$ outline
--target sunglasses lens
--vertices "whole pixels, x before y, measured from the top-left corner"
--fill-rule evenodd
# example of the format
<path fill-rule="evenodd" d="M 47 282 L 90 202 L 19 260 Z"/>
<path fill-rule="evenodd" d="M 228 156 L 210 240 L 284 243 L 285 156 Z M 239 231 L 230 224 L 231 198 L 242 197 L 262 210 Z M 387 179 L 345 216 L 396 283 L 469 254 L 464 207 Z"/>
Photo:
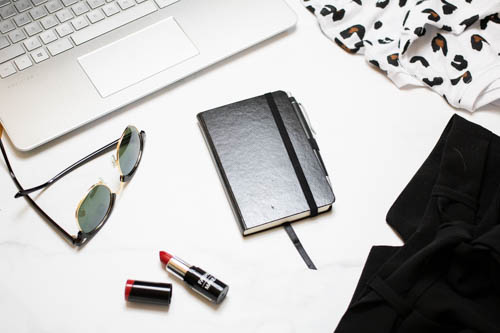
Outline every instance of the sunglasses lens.
<path fill-rule="evenodd" d="M 78 220 L 81 230 L 85 233 L 89 233 L 96 229 L 103 221 L 108 213 L 111 203 L 111 192 L 106 186 L 100 185 L 96 185 L 87 195 L 80 206 L 77 213 Z"/>
<path fill-rule="evenodd" d="M 125 129 L 121 143 L 118 152 L 118 160 L 122 174 L 125 176 L 130 175 L 136 165 L 138 160 L 140 156 L 141 148 L 140 136 L 138 130 L 135 128 L 130 126 Z"/>

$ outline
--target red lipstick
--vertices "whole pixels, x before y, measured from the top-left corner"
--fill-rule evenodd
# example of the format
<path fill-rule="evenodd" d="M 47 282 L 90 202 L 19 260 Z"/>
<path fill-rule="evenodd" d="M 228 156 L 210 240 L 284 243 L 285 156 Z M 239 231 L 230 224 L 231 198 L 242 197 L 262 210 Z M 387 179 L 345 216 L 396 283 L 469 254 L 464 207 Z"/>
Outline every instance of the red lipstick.
<path fill-rule="evenodd" d="M 227 294 L 229 287 L 224 283 L 200 268 L 189 264 L 177 257 L 173 256 L 167 252 L 161 251 L 160 254 L 160 259 L 166 266 L 167 271 L 183 281 L 195 291 L 213 303 L 219 304 L 223 301 Z"/>
<path fill-rule="evenodd" d="M 164 251 L 160 251 L 160 259 L 163 264 L 167 265 L 171 258 L 173 258 L 174 257 L 170 254 Z"/>

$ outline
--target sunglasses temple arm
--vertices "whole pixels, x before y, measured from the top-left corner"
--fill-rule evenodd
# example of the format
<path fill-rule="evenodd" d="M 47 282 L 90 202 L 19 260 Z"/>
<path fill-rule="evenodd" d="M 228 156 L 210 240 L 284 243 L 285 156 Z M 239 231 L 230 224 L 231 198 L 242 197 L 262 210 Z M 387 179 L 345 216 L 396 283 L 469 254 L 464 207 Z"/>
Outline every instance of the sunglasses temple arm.
<path fill-rule="evenodd" d="M 83 165 L 105 153 L 114 149 L 118 145 L 119 139 L 114 141 L 99 149 L 80 160 L 67 168 L 45 183 L 41 185 L 28 189 L 23 189 L 25 190 L 20 189 L 18 193 L 16 193 L 15 198 L 18 198 L 22 196 L 25 196 L 31 193 L 42 189 L 51 185 L 71 172 Z"/>
<path fill-rule="evenodd" d="M 0 138 L 0 148 L 5 161 L 9 172 L 11 177 L 19 191 L 23 190 L 22 186 L 21 185 L 17 179 L 13 170 L 11 166 L 4 147 L 2 140 Z"/>
<path fill-rule="evenodd" d="M 29 196 L 25 196 L 29 203 L 33 206 L 35 210 L 49 221 L 53 227 L 57 229 L 67 240 L 74 244 L 77 240 L 67 232 L 60 226 L 41 209 Z M 10 175 L 14 182 L 17 188 L 21 191 L 23 190 L 22 186 L 17 179 L 13 171 L 11 166 L 1 139 L 0 140 L 0 148 L 10 174 Z"/>
<path fill-rule="evenodd" d="M 56 229 L 70 242 L 75 245 L 78 239 L 71 235 L 54 221 L 51 217 L 46 214 L 34 201 L 31 197 L 26 195 L 24 198 L 27 199 L 34 209 L 42 216 Z"/>

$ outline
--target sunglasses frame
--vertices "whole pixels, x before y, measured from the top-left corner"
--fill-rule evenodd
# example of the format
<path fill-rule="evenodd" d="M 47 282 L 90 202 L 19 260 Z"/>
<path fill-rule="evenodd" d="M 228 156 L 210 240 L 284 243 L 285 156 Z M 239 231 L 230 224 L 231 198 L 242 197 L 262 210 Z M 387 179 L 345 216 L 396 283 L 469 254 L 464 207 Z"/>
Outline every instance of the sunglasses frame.
<path fill-rule="evenodd" d="M 118 167 L 120 174 L 120 181 L 123 183 L 130 181 L 133 177 L 141 161 L 144 148 L 145 138 L 145 133 L 144 131 L 138 132 L 140 131 L 134 126 L 130 125 L 126 127 L 129 128 L 133 128 L 138 134 L 139 132 L 140 141 L 140 147 L 139 156 L 136 162 L 136 163 L 131 171 L 128 175 L 124 175 L 121 169 L 119 161 L 119 149 L 123 140 L 125 136 L 125 130 L 122 134 L 117 144 L 116 153 L 116 159 L 115 161 Z"/>
<path fill-rule="evenodd" d="M 118 142 L 116 148 L 116 152 L 114 161 L 120 173 L 120 188 L 117 192 L 113 192 L 110 187 L 103 182 L 100 181 L 89 188 L 87 192 L 78 204 L 75 213 L 75 217 L 79 231 L 77 238 L 87 238 L 92 237 L 99 231 L 109 218 L 113 210 L 116 198 L 116 197 L 121 191 L 124 184 L 132 179 L 141 161 L 144 145 L 145 132 L 139 132 L 135 126 L 130 125 L 125 128 L 132 128 L 139 134 L 140 140 L 140 149 L 138 158 L 132 170 L 128 175 L 124 175 L 120 166 L 119 159 L 119 150 L 122 142 L 125 136 L 125 129 Z M 78 219 L 78 213 L 81 206 L 91 191 L 98 186 L 103 186 L 107 188 L 110 194 L 110 203 L 106 214 L 97 226 L 89 233 L 85 233 L 82 229 Z"/>
<path fill-rule="evenodd" d="M 75 217 L 79 231 L 76 239 L 86 239 L 93 237 L 104 225 L 109 218 L 113 210 L 116 199 L 117 193 L 113 192 L 107 185 L 100 181 L 92 186 L 78 204 L 75 213 Z M 98 186 L 104 186 L 109 190 L 110 194 L 110 202 L 106 214 L 96 227 L 91 231 L 87 233 L 83 231 L 79 222 L 78 217 L 78 213 L 81 206 L 91 191 Z"/>
<path fill-rule="evenodd" d="M 105 224 L 113 210 L 116 198 L 116 193 L 111 192 L 111 199 L 107 214 L 95 229 L 87 233 L 83 232 L 77 220 L 78 226 L 80 230 L 76 236 L 70 234 L 50 217 L 28 194 L 46 188 L 50 186 L 71 172 L 98 157 L 116 148 L 116 162 L 118 166 L 120 174 L 120 181 L 121 185 L 119 193 L 124 183 L 130 181 L 136 172 L 141 161 L 145 145 L 146 135 L 144 131 L 139 131 L 133 126 L 126 126 L 134 129 L 139 133 L 140 143 L 140 149 L 139 156 L 134 167 L 128 175 L 123 175 L 119 163 L 119 156 L 118 154 L 119 148 L 125 134 L 125 129 L 120 138 L 93 152 L 65 169 L 48 181 L 41 185 L 28 189 L 24 189 L 17 179 L 7 156 L 1 137 L 2 132 L 0 127 L 0 149 L 4 158 L 11 177 L 19 191 L 14 198 L 24 197 L 33 208 L 54 228 L 61 233 L 61 235 L 73 245 L 80 247 L 86 244 Z M 101 185 L 108 187 L 100 182 L 91 187 L 89 191 L 96 186 Z M 77 212 L 81 204 L 88 194 L 88 192 L 78 205 Z"/>

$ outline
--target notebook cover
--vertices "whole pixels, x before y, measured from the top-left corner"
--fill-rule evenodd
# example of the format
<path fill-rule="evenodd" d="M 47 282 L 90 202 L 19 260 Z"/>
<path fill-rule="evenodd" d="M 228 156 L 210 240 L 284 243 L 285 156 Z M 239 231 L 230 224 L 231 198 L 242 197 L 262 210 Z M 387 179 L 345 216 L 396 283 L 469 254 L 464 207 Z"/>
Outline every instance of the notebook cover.
<path fill-rule="evenodd" d="M 265 96 L 252 98 L 200 113 L 197 117 L 206 141 L 209 147 L 242 232 L 245 235 L 296 220 L 309 214 L 310 210 Z M 298 108 L 294 108 L 288 95 L 282 91 L 273 92 L 274 98 L 318 208 L 324 210 L 330 209 L 335 199 L 325 170 L 319 156 L 315 153 L 308 138 L 309 128 Z M 277 220 L 284 220 L 277 224 Z"/>

